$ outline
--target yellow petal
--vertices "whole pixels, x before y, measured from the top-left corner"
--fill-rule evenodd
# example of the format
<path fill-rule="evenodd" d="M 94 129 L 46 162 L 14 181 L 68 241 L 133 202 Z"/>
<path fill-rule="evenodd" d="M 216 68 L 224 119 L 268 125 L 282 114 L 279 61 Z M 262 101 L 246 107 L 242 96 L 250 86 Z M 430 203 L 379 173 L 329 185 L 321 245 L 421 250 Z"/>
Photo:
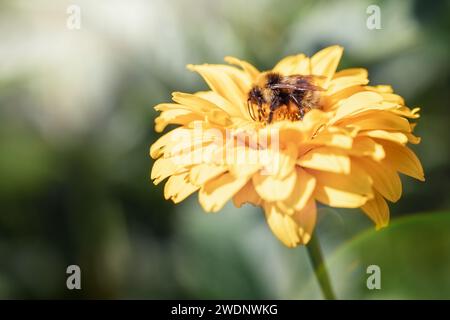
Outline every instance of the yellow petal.
<path fill-rule="evenodd" d="M 315 75 L 326 76 L 325 88 L 333 76 L 336 70 L 340 60 L 343 52 L 343 48 L 339 46 L 335 45 L 336 46 L 331 46 L 321 50 L 315 54 L 311 58 L 311 74 Z"/>
<path fill-rule="evenodd" d="M 322 109 L 325 111 L 335 111 L 339 109 L 343 103 L 347 99 L 356 94 L 362 92 L 367 91 L 361 86 L 353 86 L 346 88 L 339 91 L 331 95 L 324 95 L 322 98 L 323 102 L 322 105 Z"/>
<path fill-rule="evenodd" d="M 321 145 L 346 149 L 350 149 L 352 147 L 353 139 L 353 130 L 349 130 L 345 128 L 335 127 L 328 127 L 316 134 L 312 139 L 302 143 L 301 148 L 302 150 L 306 150 L 306 148 L 311 148 L 311 146 L 319 146 Z"/>
<path fill-rule="evenodd" d="M 297 164 L 303 167 L 308 168 L 338 173 L 350 173 L 350 159 L 347 154 L 343 151 L 339 149 L 330 147 L 320 147 L 312 150 L 308 152 L 302 156 L 297 160 Z"/>
<path fill-rule="evenodd" d="M 175 204 L 180 202 L 199 189 L 199 187 L 192 184 L 188 181 L 189 172 L 173 175 L 169 178 L 164 187 L 164 193 L 165 199 L 171 199 Z"/>
<path fill-rule="evenodd" d="M 394 169 L 402 173 L 417 179 L 421 181 L 425 181 L 424 172 L 420 161 L 413 151 L 407 147 L 389 141 L 383 140 L 377 140 L 383 147 L 386 153 L 385 164 L 390 166 Z"/>
<path fill-rule="evenodd" d="M 376 225 L 377 230 L 387 226 L 389 222 L 389 208 L 386 202 L 382 196 L 377 192 L 374 193 L 374 198 L 370 200 L 364 205 L 361 208 L 369 217 Z"/>
<path fill-rule="evenodd" d="M 264 208 L 267 222 L 272 231 L 282 243 L 288 247 L 294 247 L 300 244 L 306 244 L 310 240 L 316 221 L 316 205 L 314 200 L 311 200 L 302 210 L 297 212 L 293 215 L 288 215 L 284 213 L 273 203 L 265 203 Z"/>
<path fill-rule="evenodd" d="M 387 130 L 407 132 L 411 132 L 411 128 L 408 120 L 402 117 L 392 113 L 388 111 L 379 110 L 375 111 L 367 111 L 357 116 L 350 118 L 348 118 L 340 122 L 340 125 L 344 126 L 355 127 L 361 130 Z"/>
<path fill-rule="evenodd" d="M 320 186 L 316 188 L 315 194 L 315 198 L 319 201 L 327 205 L 332 207 L 349 208 L 357 208 L 365 204 L 370 197 L 367 195 L 363 195 L 337 189 L 327 186 L 320 185 Z"/>
<path fill-rule="evenodd" d="M 320 127 L 322 127 L 331 119 L 329 114 L 320 110 L 314 109 L 305 114 L 304 120 L 295 122 L 284 120 L 286 121 L 279 121 L 271 124 L 259 130 L 258 135 L 259 135 L 258 139 L 261 141 L 269 141 L 271 136 L 276 138 L 278 133 L 279 142 L 288 141 L 295 144 L 300 145 L 305 141 L 309 139 L 315 135 Z"/>
<path fill-rule="evenodd" d="M 365 136 L 387 140 L 401 144 L 406 144 L 408 141 L 408 137 L 406 134 L 398 132 L 394 132 L 382 130 L 371 130 L 367 131 L 359 132 L 359 136 Z"/>
<path fill-rule="evenodd" d="M 274 139 L 279 143 L 281 141 L 288 141 L 292 143 L 301 143 L 305 140 L 309 133 L 309 129 L 297 122 L 287 121 L 282 120 L 282 121 L 275 122 L 262 128 L 258 132 L 258 141 L 265 144 L 270 145 L 271 140 Z"/>
<path fill-rule="evenodd" d="M 239 159 L 239 155 L 243 154 L 241 153 L 240 153 L 237 158 L 239 160 L 233 163 L 229 163 L 229 172 L 236 176 L 245 176 L 249 177 L 262 168 L 262 164 L 258 162 L 257 156 L 249 156 L 248 159 L 244 159 L 244 161 L 240 160 Z M 244 152 L 248 153 L 250 149 L 248 148 L 237 148 L 239 149 L 237 150 L 242 149 L 248 150 Z M 257 151 L 253 150 L 252 152 L 256 154 L 258 153 Z"/>
<path fill-rule="evenodd" d="M 233 57 L 228 56 L 224 58 L 227 63 L 228 63 L 239 66 L 245 71 L 250 78 L 253 83 L 256 80 L 260 73 L 253 65 L 247 62 Z"/>
<path fill-rule="evenodd" d="M 201 186 L 211 179 L 215 178 L 228 170 L 225 166 L 220 166 L 212 164 L 203 163 L 192 167 L 190 170 L 189 181 L 195 185 Z"/>
<path fill-rule="evenodd" d="M 298 122 L 300 123 L 299 125 L 303 126 L 305 131 L 307 129 L 312 137 L 315 133 L 316 135 L 317 130 L 330 120 L 330 115 L 325 112 L 322 111 L 317 109 L 314 109 L 308 112 L 307 112 L 305 116 L 302 121 Z"/>
<path fill-rule="evenodd" d="M 412 110 L 405 106 L 398 106 L 398 107 L 391 110 L 390 111 L 401 116 L 413 119 L 416 119 L 420 117 L 419 113 L 418 113 L 420 110 L 420 108 L 416 108 Z"/>
<path fill-rule="evenodd" d="M 348 98 L 342 101 L 332 121 L 335 122 L 348 116 L 355 113 L 368 110 L 370 108 L 378 108 L 383 99 L 381 95 L 377 93 L 368 91 L 362 91 L 354 94 Z"/>
<path fill-rule="evenodd" d="M 333 79 L 348 77 L 358 78 L 363 79 L 367 79 L 368 77 L 368 72 L 366 69 L 362 68 L 346 68 L 348 69 L 344 69 L 335 73 Z"/>
<path fill-rule="evenodd" d="M 234 205 L 239 208 L 244 204 L 247 203 L 257 206 L 261 205 L 262 201 L 262 200 L 256 191 L 253 185 L 252 181 L 249 181 L 245 186 L 234 195 L 233 200 Z"/>
<path fill-rule="evenodd" d="M 280 209 L 274 204 L 270 203 L 264 203 L 264 209 L 265 213 L 267 222 L 271 230 L 278 239 L 286 246 L 292 248 L 298 245 L 300 241 L 297 230 L 297 225 L 293 219 L 289 215 L 282 213 Z"/>
<path fill-rule="evenodd" d="M 315 176 L 311 175 L 301 168 L 297 166 L 296 170 L 297 176 L 296 183 L 289 197 L 281 202 L 283 203 L 278 206 L 285 206 L 285 212 L 291 214 L 304 208 L 310 199 L 314 191 L 316 183 Z"/>
<path fill-rule="evenodd" d="M 280 61 L 273 69 L 274 72 L 277 72 L 283 75 L 295 75 L 293 74 L 310 75 L 310 60 L 303 54 L 299 54 L 297 55 L 287 56 Z"/>
<path fill-rule="evenodd" d="M 297 158 L 297 147 L 294 143 L 288 142 L 285 147 L 281 147 L 283 148 L 278 151 L 274 151 L 274 156 L 273 160 L 270 164 L 270 168 L 266 167 L 266 171 L 270 172 L 276 178 L 284 178 L 291 174 L 294 170 Z"/>
<path fill-rule="evenodd" d="M 356 69 L 349 69 L 343 70 L 335 74 L 333 78 L 330 83 L 326 92 L 327 95 L 332 95 L 337 93 L 342 90 L 349 88 L 349 87 L 365 85 L 369 82 L 367 70 L 363 69 L 359 69 L 355 68 Z"/>
<path fill-rule="evenodd" d="M 157 132 L 161 132 L 165 129 L 167 125 L 172 124 L 184 125 L 196 120 L 201 120 L 204 118 L 200 115 L 196 114 L 189 110 L 180 109 L 171 110 L 163 111 L 155 120 L 155 129 Z"/>
<path fill-rule="evenodd" d="M 208 121 L 213 122 L 219 125 L 223 126 L 227 126 L 229 124 L 229 114 L 218 106 L 210 101 L 203 98 L 198 95 L 178 92 L 174 92 L 172 95 L 172 99 L 177 102 L 181 105 L 187 106 L 190 110 L 207 118 Z"/>
<path fill-rule="evenodd" d="M 197 72 L 203 77 L 205 81 L 212 90 L 226 99 L 232 104 L 239 107 L 242 117 L 246 117 L 247 111 L 244 101 L 246 101 L 246 95 L 252 84 L 242 71 L 232 67 L 224 65 L 213 65 L 205 64 L 203 65 L 188 65 L 189 69 Z"/>
<path fill-rule="evenodd" d="M 368 156 L 377 161 L 381 160 L 385 158 L 385 152 L 383 147 L 381 144 L 377 143 L 372 138 L 361 136 L 363 137 L 358 137 L 354 139 L 352 147 L 347 153 L 354 156 Z"/>
<path fill-rule="evenodd" d="M 333 207 L 356 208 L 362 205 L 373 196 L 372 185 L 372 180 L 369 175 L 356 164 L 352 162 L 350 174 L 339 174 L 314 170 L 306 170 L 316 178 L 316 186 L 314 195 L 318 201 Z"/>
<path fill-rule="evenodd" d="M 393 90 L 392 86 L 388 85 L 378 85 L 374 86 L 367 86 L 367 88 L 377 92 L 384 93 L 392 93 L 393 91 Z"/>
<path fill-rule="evenodd" d="M 205 211 L 216 212 L 220 210 L 225 204 L 231 198 L 247 183 L 248 179 L 247 177 L 236 177 L 229 173 L 226 173 L 218 177 L 209 181 L 200 189 L 199 194 L 199 201 Z"/>
<path fill-rule="evenodd" d="M 196 92 L 195 95 L 203 99 L 208 101 L 217 106 L 221 109 L 223 110 L 232 117 L 242 117 L 242 108 L 237 105 L 232 104 L 232 103 L 223 97 L 219 94 L 213 91 L 199 91 L 201 92 Z"/>
<path fill-rule="evenodd" d="M 409 143 L 414 144 L 419 144 L 421 142 L 421 138 L 414 135 L 415 134 L 409 133 L 407 133 L 405 134 L 407 138 Z"/>
<path fill-rule="evenodd" d="M 189 109 L 199 113 L 205 113 L 212 109 L 217 109 L 218 107 L 213 103 L 194 94 L 190 94 L 181 92 L 172 92 L 172 99 L 176 102 L 183 106 L 187 106 Z"/>
<path fill-rule="evenodd" d="M 395 202 L 399 200 L 401 196 L 402 192 L 402 186 L 400 178 L 396 171 L 389 167 L 390 166 L 385 166 L 379 163 L 367 158 L 360 158 L 352 160 L 359 163 L 370 175 L 373 181 L 373 185 L 376 190 L 384 197 L 390 201 Z"/>
<path fill-rule="evenodd" d="M 187 169 L 183 168 L 172 160 L 175 160 L 172 158 L 165 158 L 163 157 L 158 159 L 154 162 L 151 172 L 151 180 L 152 178 L 154 184 L 156 185 L 158 184 L 165 179 L 170 176 L 177 173 L 180 173 L 180 170 L 185 171 L 187 171 Z"/>
<path fill-rule="evenodd" d="M 164 154 L 164 153 L 169 151 L 178 144 L 179 144 L 182 137 L 185 137 L 186 142 L 193 140 L 189 138 L 191 138 L 193 133 L 192 130 L 180 127 L 169 132 L 161 137 L 154 143 L 152 145 L 150 149 L 150 154 L 153 159 L 157 158 Z"/>
<path fill-rule="evenodd" d="M 274 175 L 264 175 L 260 173 L 254 175 L 252 180 L 255 188 L 260 197 L 267 201 L 274 201 L 283 200 L 289 197 L 292 192 L 294 187 L 296 184 L 297 176 L 295 171 L 292 171 L 289 175 L 283 178 L 278 178 Z"/>
<path fill-rule="evenodd" d="M 382 96 L 385 102 L 386 101 L 391 102 L 399 105 L 403 105 L 405 104 L 404 99 L 400 96 L 396 94 L 390 93 L 381 93 Z"/>
<path fill-rule="evenodd" d="M 150 148 L 150 156 L 155 159 L 163 155 L 167 157 L 178 157 L 178 163 L 183 163 L 187 161 L 186 163 L 192 164 L 192 161 L 199 157 L 194 157 L 194 153 L 198 153 L 200 157 L 199 160 L 201 160 L 202 154 L 205 153 L 205 149 L 208 145 L 212 145 L 212 150 L 219 145 L 222 137 L 217 135 L 222 133 L 218 130 L 211 131 L 209 130 L 195 130 L 182 127 L 178 127 L 159 138 Z"/>
<path fill-rule="evenodd" d="M 296 222 L 299 227 L 298 232 L 300 239 L 300 243 L 304 245 L 308 243 L 312 236 L 316 222 L 317 216 L 317 212 L 316 201 L 312 198 L 311 198 L 302 209 L 296 210 L 292 217 Z"/>

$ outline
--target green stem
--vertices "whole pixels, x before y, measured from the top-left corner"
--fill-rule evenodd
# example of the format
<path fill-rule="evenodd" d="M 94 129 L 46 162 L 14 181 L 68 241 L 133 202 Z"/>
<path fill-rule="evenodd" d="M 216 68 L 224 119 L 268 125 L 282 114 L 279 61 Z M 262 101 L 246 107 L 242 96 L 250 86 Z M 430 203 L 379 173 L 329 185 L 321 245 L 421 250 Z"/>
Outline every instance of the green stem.
<path fill-rule="evenodd" d="M 317 279 L 323 295 L 325 299 L 330 300 L 335 300 L 336 298 L 334 294 L 324 260 L 317 234 L 314 234 L 306 247 L 309 257 L 314 270 L 314 273 Z"/>

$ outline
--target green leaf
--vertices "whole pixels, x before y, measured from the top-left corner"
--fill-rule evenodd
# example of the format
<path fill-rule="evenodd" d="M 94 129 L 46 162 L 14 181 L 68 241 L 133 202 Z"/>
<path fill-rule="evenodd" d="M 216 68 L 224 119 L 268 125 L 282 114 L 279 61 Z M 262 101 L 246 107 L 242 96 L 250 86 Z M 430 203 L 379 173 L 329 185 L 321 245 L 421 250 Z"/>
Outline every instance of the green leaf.
<path fill-rule="evenodd" d="M 365 232 L 346 243 L 333 254 L 327 261 L 334 287 L 339 299 L 450 299 L 450 212 L 445 212 L 416 214 L 395 220 L 386 228 L 379 231 L 370 230 Z M 370 265 L 376 265 L 380 267 L 381 283 L 381 289 L 367 289 L 367 279 L 372 275 L 366 271 Z"/>

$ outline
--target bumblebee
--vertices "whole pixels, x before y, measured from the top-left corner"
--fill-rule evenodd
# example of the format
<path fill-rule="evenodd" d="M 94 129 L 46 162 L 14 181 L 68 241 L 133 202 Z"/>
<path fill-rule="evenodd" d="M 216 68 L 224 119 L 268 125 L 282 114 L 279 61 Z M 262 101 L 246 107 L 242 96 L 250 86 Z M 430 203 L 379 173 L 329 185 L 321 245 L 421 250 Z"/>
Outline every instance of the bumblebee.
<path fill-rule="evenodd" d="M 318 108 L 320 100 L 320 91 L 325 90 L 314 83 L 322 77 L 311 75 L 298 75 L 282 76 L 281 74 L 270 72 L 271 73 L 262 74 L 256 84 L 251 89 L 248 94 L 247 105 L 249 114 L 253 120 L 267 123 L 271 123 L 274 119 L 287 119 L 293 121 L 302 120 L 306 112 L 314 108 Z"/>

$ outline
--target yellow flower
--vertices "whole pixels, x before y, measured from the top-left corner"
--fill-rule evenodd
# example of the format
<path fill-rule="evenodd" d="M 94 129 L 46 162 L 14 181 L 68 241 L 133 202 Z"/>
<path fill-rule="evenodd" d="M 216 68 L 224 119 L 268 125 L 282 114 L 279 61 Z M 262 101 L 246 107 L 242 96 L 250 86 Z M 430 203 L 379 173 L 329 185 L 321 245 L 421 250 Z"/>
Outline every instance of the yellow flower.
<path fill-rule="evenodd" d="M 291 247 L 306 243 L 310 240 L 316 221 L 316 202 L 339 208 L 361 208 L 379 229 L 389 223 L 389 208 L 386 201 L 395 202 L 401 197 L 402 187 L 399 172 L 423 181 L 425 176 L 420 162 L 406 143 L 418 144 L 421 140 L 412 133 L 415 124 L 410 121 L 419 117 L 418 108 L 412 110 L 405 105 L 403 99 L 387 85 L 368 86 L 368 74 L 365 69 L 353 68 L 336 72 L 343 50 L 340 46 L 331 46 L 320 51 L 310 58 L 302 54 L 285 57 L 270 71 L 283 76 L 312 75 L 320 82 L 320 102 L 306 110 L 304 117 L 291 121 L 282 115 L 291 112 L 289 107 L 275 115 L 272 121 L 256 119 L 254 106 L 249 107 L 249 91 L 269 73 L 259 71 L 249 63 L 230 57 L 225 59 L 230 65 L 188 65 L 189 70 L 199 72 L 211 90 L 192 94 L 173 92 L 173 103 L 158 104 L 155 109 L 162 112 L 155 120 L 157 132 L 162 132 L 168 124 L 180 125 L 164 135 L 151 146 L 150 155 L 156 160 L 150 177 L 156 185 L 168 177 L 164 190 L 165 198 L 178 203 L 198 190 L 200 203 L 205 211 L 219 211 L 230 198 L 237 207 L 249 203 L 263 208 L 269 228 L 286 246 Z"/>

